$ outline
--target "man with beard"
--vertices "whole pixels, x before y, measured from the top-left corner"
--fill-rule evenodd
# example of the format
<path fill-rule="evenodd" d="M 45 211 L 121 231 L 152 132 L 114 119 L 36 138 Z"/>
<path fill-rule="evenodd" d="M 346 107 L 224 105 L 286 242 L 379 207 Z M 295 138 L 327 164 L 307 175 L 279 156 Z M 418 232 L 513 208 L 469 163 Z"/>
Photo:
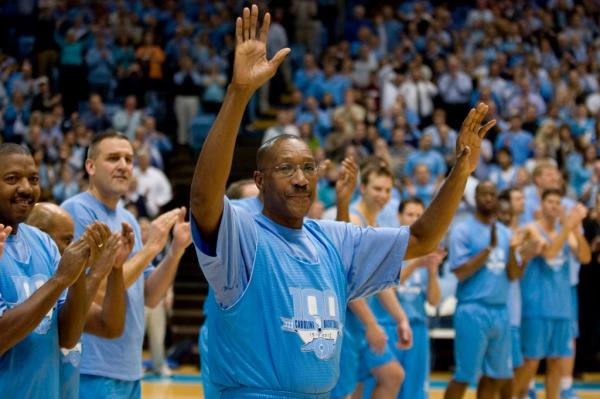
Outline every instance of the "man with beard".
<path fill-rule="evenodd" d="M 39 175 L 32 156 L 26 148 L 13 144 L 1 144 L 0 151 L 0 219 L 9 227 L 2 229 L 1 235 L 6 235 L 0 260 L 0 370 L 0 384 L 3 396 L 13 398 L 21 397 L 34 398 L 59 398 L 59 347 L 71 348 L 76 345 L 85 323 L 85 308 L 86 296 L 85 285 L 74 286 L 89 260 L 91 247 L 103 247 L 108 237 L 108 229 L 97 222 L 83 232 L 81 238 L 64 248 L 62 258 L 56 245 L 48 235 L 35 228 L 24 223 L 40 196 Z M 66 289 L 72 286 L 66 295 Z"/>
<path fill-rule="evenodd" d="M 123 265 L 123 275 L 127 296 L 125 329 L 118 339 L 107 339 L 84 333 L 82 339 L 83 350 L 81 364 L 80 398 L 112 397 L 117 398 L 141 398 L 142 356 L 142 347 L 144 332 L 144 306 L 156 307 L 173 282 L 179 262 L 186 248 L 191 242 L 189 226 L 184 220 L 185 208 L 175 209 L 163 214 L 152 222 L 146 243 L 142 245 L 140 227 L 134 216 L 122 206 L 119 199 L 127 193 L 132 176 L 133 148 L 128 139 L 121 133 L 109 131 L 93 137 L 85 165 L 90 181 L 89 189 L 65 201 L 62 206 L 71 216 L 75 224 L 75 237 L 79 236 L 87 226 L 97 220 L 104 221 L 113 232 L 120 232 L 124 222 L 132 227 L 135 237 L 135 242 L 129 258 Z M 163 260 L 155 269 L 150 263 L 166 245 L 171 230 L 173 230 L 173 241 Z M 100 291 L 100 301 L 105 291 Z"/>
<path fill-rule="evenodd" d="M 507 305 L 509 281 L 514 280 L 519 276 L 520 263 L 516 256 L 516 249 L 522 242 L 522 234 L 511 234 L 510 230 L 496 220 L 497 195 L 495 185 L 487 180 L 478 185 L 476 191 L 476 213 L 455 226 L 450 235 L 449 242 L 449 260 L 451 268 L 459 280 L 456 294 L 458 302 L 454 318 L 454 324 L 456 335 L 454 340 L 456 369 L 454 376 L 445 393 L 445 399 L 462 398 L 469 383 L 478 383 L 477 393 L 479 397 L 492 398 L 499 393 L 503 385 L 512 378 L 511 350 L 511 339 Z"/>
<path fill-rule="evenodd" d="M 263 198 L 264 206 L 262 214 L 254 215 L 232 206 L 224 194 L 226 183 L 231 167 L 236 137 L 244 111 L 255 91 L 271 78 L 290 50 L 282 48 L 270 61 L 266 59 L 266 44 L 270 20 L 269 13 L 265 14 L 262 29 L 258 29 L 258 6 L 246 7 L 236 22 L 236 46 L 232 79 L 220 111 L 199 155 L 191 188 L 192 233 L 200 265 L 215 294 L 215 300 L 208 320 L 210 329 L 221 334 L 209 334 L 209 363 L 211 380 L 220 389 L 222 398 L 326 398 L 334 386 L 339 372 L 340 346 L 345 318 L 342 310 L 350 300 L 368 295 L 398 283 L 402 260 L 425 255 L 436 249 L 460 202 L 468 177 L 477 167 L 482 139 L 495 122 L 482 123 L 488 108 L 480 103 L 466 118 L 457 141 L 457 161 L 437 196 L 421 218 L 409 228 L 363 228 L 346 223 L 306 220 L 304 218 L 315 198 L 319 166 L 307 145 L 298 137 L 282 135 L 263 144 L 257 152 L 257 169 L 253 176 Z M 342 197 L 349 203 L 352 189 Z"/>

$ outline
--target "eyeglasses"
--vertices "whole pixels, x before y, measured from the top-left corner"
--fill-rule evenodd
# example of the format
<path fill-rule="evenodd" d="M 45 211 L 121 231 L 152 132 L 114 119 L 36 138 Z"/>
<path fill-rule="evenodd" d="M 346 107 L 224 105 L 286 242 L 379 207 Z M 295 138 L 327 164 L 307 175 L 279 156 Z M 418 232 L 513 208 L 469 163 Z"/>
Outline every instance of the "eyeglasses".
<path fill-rule="evenodd" d="M 289 178 L 293 176 L 298 168 L 300 169 L 306 177 L 313 177 L 317 175 L 319 168 L 319 164 L 312 162 L 307 162 L 301 164 L 283 163 L 278 165 L 271 168 L 265 168 L 260 171 L 263 171 L 269 169 L 273 169 L 278 176 L 283 177 Z"/>

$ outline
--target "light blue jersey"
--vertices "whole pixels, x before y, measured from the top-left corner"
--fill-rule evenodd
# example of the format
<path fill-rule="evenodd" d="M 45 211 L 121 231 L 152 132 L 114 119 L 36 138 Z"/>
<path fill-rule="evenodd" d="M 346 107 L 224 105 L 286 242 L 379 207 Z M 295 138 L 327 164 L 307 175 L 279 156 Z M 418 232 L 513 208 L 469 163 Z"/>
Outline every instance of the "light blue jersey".
<path fill-rule="evenodd" d="M 219 393 L 216 387 L 211 383 L 210 376 L 210 369 L 208 363 L 208 334 L 209 334 L 207 321 L 211 307 L 210 304 L 214 302 L 214 294 L 209 285 L 208 293 L 203 305 L 203 310 L 205 318 L 205 321 L 200 330 L 198 341 L 198 345 L 200 354 L 202 381 L 204 397 L 206 399 L 218 399 Z M 263 206 L 257 195 L 252 197 L 244 198 L 243 199 L 231 200 L 231 205 L 240 207 L 252 214 L 257 214 L 262 212 Z"/>
<path fill-rule="evenodd" d="M 387 345 L 383 353 L 377 353 L 372 350 L 366 338 L 366 328 L 360 320 L 349 307 L 346 310 L 346 318 L 343 343 L 342 345 L 340 365 L 340 376 L 336 385 L 331 393 L 331 398 L 344 398 L 354 392 L 360 381 L 367 379 L 370 371 L 394 361 L 394 355 L 389 345 Z M 357 202 L 351 206 L 350 213 L 360 219 L 360 226 L 365 227 L 369 225 L 363 214 L 356 208 Z M 367 304 L 370 299 L 375 297 L 372 296 L 367 299 Z"/>
<path fill-rule="evenodd" d="M 397 296 L 404 311 L 411 324 L 418 323 L 426 323 L 427 319 L 425 311 L 425 305 L 427 292 L 428 276 L 428 272 L 426 268 L 416 268 L 405 282 L 396 287 Z M 375 296 L 369 297 L 369 303 L 372 311 L 377 320 L 378 324 L 383 325 L 391 325 L 395 327 L 396 323 L 388 312 L 384 308 Z"/>
<path fill-rule="evenodd" d="M 215 252 L 202 241 L 193 219 L 192 234 L 200 265 L 213 288 L 216 301 L 211 304 L 209 331 L 220 331 L 220 334 L 209 334 L 208 341 L 211 349 L 208 354 L 211 381 L 220 387 L 222 398 L 255 397 L 260 394 L 268 398 L 293 397 L 327 397 L 338 377 L 341 338 L 345 316 L 343 311 L 348 300 L 367 295 L 397 283 L 402 259 L 408 245 L 409 229 L 364 229 L 346 223 L 306 220 L 301 229 L 290 229 L 277 224 L 263 215 L 254 215 L 234 206 L 225 198 Z"/>
<path fill-rule="evenodd" d="M 562 251 L 550 261 L 541 256 L 533 258 L 527 266 L 521 281 L 521 286 L 523 309 L 523 318 L 572 319 L 571 286 L 569 278 L 569 245 L 565 243 Z M 545 238 L 548 239 L 547 235 L 538 224 L 535 225 Z"/>
<path fill-rule="evenodd" d="M 410 349 L 402 350 L 394 346 L 398 339 L 398 335 L 396 323 L 374 295 L 369 298 L 370 306 L 379 324 L 383 326 L 388 337 L 388 342 L 391 347 L 396 358 L 400 363 L 405 371 L 405 378 L 397 399 L 424 399 L 428 397 L 428 380 L 430 368 L 429 358 L 430 354 L 429 339 L 425 306 L 429 276 L 427 269 L 419 267 L 415 269 L 405 282 L 396 288 L 397 296 L 410 324 L 413 334 L 413 345 Z M 363 398 L 370 398 L 376 381 L 372 378 L 365 382 L 365 387 L 363 393 Z"/>
<path fill-rule="evenodd" d="M 144 276 L 140 276 L 127 290 L 126 313 L 124 331 L 120 337 L 115 339 L 106 339 L 87 334 L 82 334 L 82 355 L 80 372 L 83 374 L 125 381 L 135 381 L 142 378 L 142 346 L 144 334 Z M 140 227 L 134 216 L 119 204 L 116 209 L 109 208 L 88 192 L 83 192 L 67 200 L 61 206 L 72 216 L 75 226 L 75 236 L 76 240 L 83 233 L 88 225 L 98 220 L 103 222 L 114 232 L 121 232 L 121 223 L 125 222 L 132 226 L 135 236 L 135 242 L 130 257 L 136 254 L 142 247 Z M 145 275 L 153 269 L 150 265 L 145 271 Z M 85 394 L 82 384 L 81 395 Z"/>
<path fill-rule="evenodd" d="M 497 245 L 491 252 L 484 266 L 464 281 L 458 283 L 457 296 L 459 303 L 476 302 L 486 305 L 506 305 L 509 285 L 509 281 L 505 270 L 509 259 L 509 245 L 511 237 L 510 229 L 496 221 L 496 227 Z M 472 215 L 465 220 L 455 226 L 451 233 L 449 241 L 449 259 L 451 270 L 455 270 L 490 245 L 491 233 L 491 227 L 479 221 Z"/>
<path fill-rule="evenodd" d="M 508 300 L 507 302 L 510 321 L 510 325 L 514 327 L 518 327 L 521 325 L 522 311 L 522 299 L 521 292 L 520 281 L 511 281 L 509 287 Z"/>
<path fill-rule="evenodd" d="M 81 363 L 82 345 L 80 341 L 72 349 L 60 348 L 60 399 L 78 399 L 79 397 L 80 361 Z"/>
<path fill-rule="evenodd" d="M 0 356 L 0 396 L 8 398 L 30 398 L 53 399 L 59 397 L 59 361 L 58 313 L 65 299 L 64 294 L 31 333 L 5 353 Z M 21 223 L 16 234 L 10 235 L 6 241 L 3 255 L 0 259 L 0 318 L 8 310 L 22 303 L 54 275 L 60 259 L 60 255 L 57 246 L 49 236 L 34 227 Z"/>

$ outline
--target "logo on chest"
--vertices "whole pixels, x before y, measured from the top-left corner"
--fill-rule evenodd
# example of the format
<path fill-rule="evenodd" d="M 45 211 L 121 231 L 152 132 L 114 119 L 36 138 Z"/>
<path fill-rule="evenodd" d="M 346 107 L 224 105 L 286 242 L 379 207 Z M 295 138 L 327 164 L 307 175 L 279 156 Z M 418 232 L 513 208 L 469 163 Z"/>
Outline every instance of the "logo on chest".
<path fill-rule="evenodd" d="M 300 347 L 302 352 L 313 352 L 318 359 L 323 360 L 331 358 L 335 352 L 337 340 L 341 333 L 342 328 L 340 320 L 339 304 L 336 294 L 331 290 L 322 291 L 313 289 L 290 288 L 293 301 L 294 314 L 292 318 L 282 318 L 282 330 L 298 334 L 304 344 Z"/>
<path fill-rule="evenodd" d="M 22 303 L 28 299 L 35 291 L 45 284 L 48 279 L 47 276 L 40 274 L 36 274 L 30 277 L 22 275 L 11 276 L 16 294 L 16 302 L 11 305 L 17 305 Z M 44 335 L 49 331 L 52 325 L 52 320 L 54 315 L 55 307 L 52 307 L 34 330 L 34 333 Z"/>
<path fill-rule="evenodd" d="M 504 249 L 497 247 L 493 249 L 488 258 L 486 264 L 487 269 L 493 273 L 498 275 L 504 273 L 506 266 L 506 255 Z"/>

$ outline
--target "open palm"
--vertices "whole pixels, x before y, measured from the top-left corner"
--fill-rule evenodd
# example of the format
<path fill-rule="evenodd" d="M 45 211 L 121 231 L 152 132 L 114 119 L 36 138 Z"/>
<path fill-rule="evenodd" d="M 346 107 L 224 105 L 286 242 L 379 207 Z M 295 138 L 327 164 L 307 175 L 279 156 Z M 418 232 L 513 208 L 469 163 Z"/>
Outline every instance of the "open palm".
<path fill-rule="evenodd" d="M 242 16 L 237 18 L 236 23 L 236 42 L 235 57 L 232 81 L 232 85 L 244 88 L 253 91 L 257 89 L 273 76 L 282 62 L 291 50 L 287 48 L 281 50 L 274 56 L 272 60 L 267 60 L 266 45 L 270 23 L 270 14 L 266 13 L 263 19 L 263 23 L 257 38 L 258 18 L 258 7 L 253 4 L 252 9 L 244 8 Z"/>
<path fill-rule="evenodd" d="M 480 157 L 480 151 L 481 143 L 487 132 L 495 125 L 496 121 L 492 120 L 483 125 L 482 123 L 489 107 L 483 103 L 479 103 L 476 108 L 472 108 L 462 124 L 456 144 L 457 166 L 467 168 L 469 173 L 472 173 L 477 167 Z"/>

